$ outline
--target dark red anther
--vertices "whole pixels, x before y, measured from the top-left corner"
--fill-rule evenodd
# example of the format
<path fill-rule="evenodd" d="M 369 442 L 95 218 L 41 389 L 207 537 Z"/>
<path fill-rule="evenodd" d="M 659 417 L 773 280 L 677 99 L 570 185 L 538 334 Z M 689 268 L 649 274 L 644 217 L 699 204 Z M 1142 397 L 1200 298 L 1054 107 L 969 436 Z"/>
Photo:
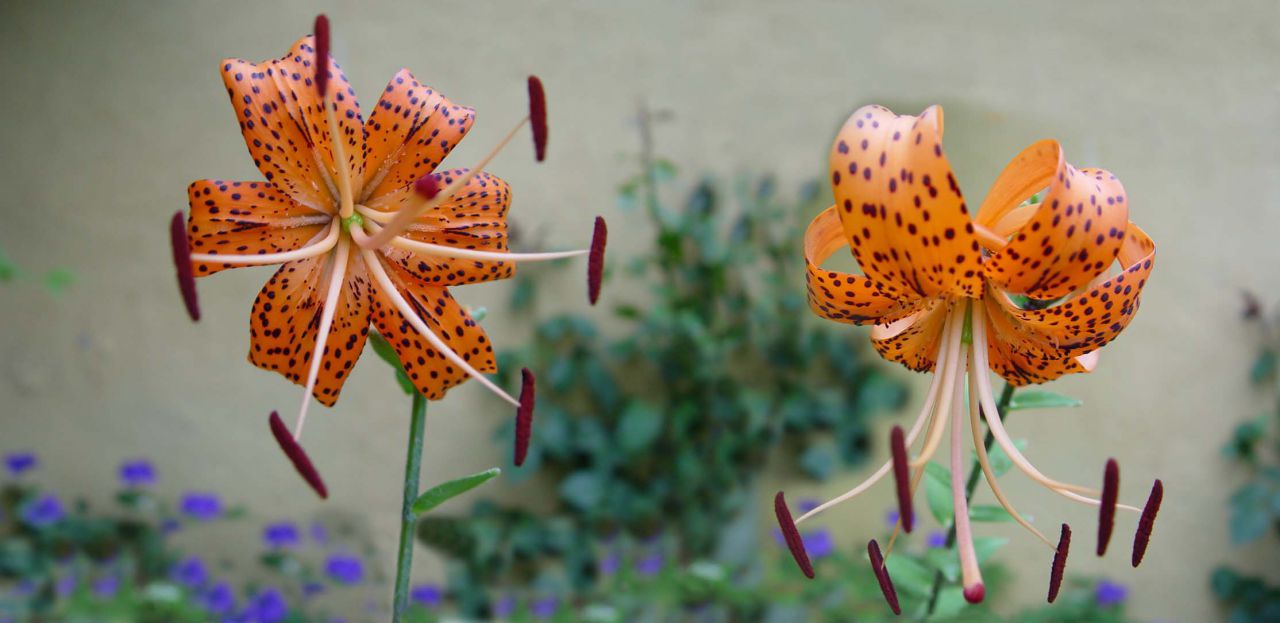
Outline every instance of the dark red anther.
<path fill-rule="evenodd" d="M 330 38 L 329 22 L 326 15 L 321 14 L 316 17 L 314 26 L 315 48 L 316 55 L 314 63 L 315 77 L 314 82 L 322 98 L 326 95 L 329 72 Z"/>
<path fill-rule="evenodd" d="M 424 199 L 431 200 L 439 194 L 440 190 L 439 182 L 435 174 L 429 173 L 417 179 L 414 183 L 414 192 Z"/>
<path fill-rule="evenodd" d="M 775 514 L 786 543 L 795 561 L 807 578 L 812 579 L 816 576 L 806 551 L 800 534 L 792 518 L 790 511 L 787 506 L 783 492 L 779 491 L 775 497 Z"/>
<path fill-rule="evenodd" d="M 198 321 L 200 317 L 200 312 L 185 221 L 181 209 L 173 215 L 171 222 L 171 241 L 173 260 L 175 265 L 179 288 L 187 311 L 193 321 Z"/>
<path fill-rule="evenodd" d="M 600 216 L 596 216 L 588 260 L 588 291 L 590 304 L 595 305 L 598 300 L 601 290 L 604 267 L 605 252 L 608 235 L 606 221 Z"/>
<path fill-rule="evenodd" d="M 906 444 L 903 429 L 896 425 L 892 428 L 890 441 L 892 456 L 893 472 L 896 482 L 897 495 L 900 521 L 905 532 L 910 533 L 913 527 L 913 503 L 909 481 L 909 471 Z"/>
<path fill-rule="evenodd" d="M 545 92 L 541 80 L 536 76 L 530 75 L 527 80 L 529 101 L 529 115 L 535 149 L 536 160 L 541 163 L 545 158 L 546 146 L 548 137 L 547 114 Z"/>
<path fill-rule="evenodd" d="M 899 600 L 891 578 L 885 566 L 883 557 L 879 545 L 875 539 L 868 542 L 867 549 L 872 567 L 880 586 L 883 596 L 895 615 L 901 615 L 901 610 Z"/>
<path fill-rule="evenodd" d="M 977 604 L 982 602 L 985 597 L 985 587 L 983 583 L 979 583 L 974 585 L 963 588 L 963 596 L 966 601 L 971 604 Z"/>
<path fill-rule="evenodd" d="M 1052 561 L 1050 583 L 1047 598 L 1048 603 L 1054 603 L 1059 593 L 1063 579 L 1071 540 L 1071 530 L 1067 523 L 1062 523 L 1061 532 L 1055 555 Z"/>
<path fill-rule="evenodd" d="M 1133 545 L 1131 563 L 1134 568 L 1139 566 L 1144 556 L 1152 534 L 1156 517 L 1163 499 L 1163 485 L 1161 480 L 1157 479 L 1153 485 L 1148 499 L 1141 514 Z"/>
<path fill-rule="evenodd" d="M 289 459 L 297 471 L 320 498 L 327 499 L 327 489 L 321 477 L 304 450 L 289 432 L 276 411 L 270 414 L 269 422 L 271 431 L 279 446 Z"/>
<path fill-rule="evenodd" d="M 1107 549 L 1114 527 L 1114 522 L 1118 499 L 1119 477 L 1119 470 L 1117 462 L 1113 459 L 1108 459 L 1105 469 L 1099 516 L 1097 555 L 1102 557 Z"/>
<path fill-rule="evenodd" d="M 535 400 L 535 375 L 527 368 L 522 368 L 522 384 L 516 418 L 515 434 L 514 463 L 517 467 L 522 466 L 526 458 L 531 438 L 533 415 Z"/>

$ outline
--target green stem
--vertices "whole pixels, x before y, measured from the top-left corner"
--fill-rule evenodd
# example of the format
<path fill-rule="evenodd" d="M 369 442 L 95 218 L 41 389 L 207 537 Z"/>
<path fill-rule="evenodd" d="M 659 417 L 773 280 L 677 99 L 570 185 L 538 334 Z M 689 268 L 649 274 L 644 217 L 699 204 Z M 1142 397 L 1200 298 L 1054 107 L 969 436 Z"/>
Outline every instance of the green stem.
<path fill-rule="evenodd" d="M 408 605 L 410 577 L 411 576 L 416 518 L 411 508 L 419 494 L 419 483 L 427 405 L 427 399 L 416 391 L 413 396 L 408 446 L 405 467 L 403 502 L 401 517 L 401 527 L 396 569 L 396 577 L 393 607 L 393 622 L 399 622 Z"/>
<path fill-rule="evenodd" d="M 935 573 L 934 580 L 927 607 L 926 618 L 934 613 L 941 590 L 945 580 L 944 573 L 940 570 Z M 1008 408 L 1015 391 L 1014 385 L 1006 384 L 998 401 L 996 417 L 1003 421 L 1007 414 Z M 967 501 L 971 501 L 981 473 L 981 465 L 975 460 L 968 475 L 965 497 Z M 949 549 L 955 546 L 956 536 L 956 526 L 953 518 L 948 530 L 945 547 Z M 992 434 L 989 429 L 984 438 L 984 448 L 989 451 L 994 441 Z"/>

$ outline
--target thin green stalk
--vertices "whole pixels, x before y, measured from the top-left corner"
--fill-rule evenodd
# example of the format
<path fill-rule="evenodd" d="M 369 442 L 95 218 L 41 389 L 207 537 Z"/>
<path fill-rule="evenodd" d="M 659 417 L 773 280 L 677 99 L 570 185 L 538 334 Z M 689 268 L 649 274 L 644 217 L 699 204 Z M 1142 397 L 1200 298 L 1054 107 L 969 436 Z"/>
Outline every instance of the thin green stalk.
<path fill-rule="evenodd" d="M 934 613 L 941 590 L 945 580 L 944 574 L 940 570 L 935 573 L 934 580 L 927 607 L 926 618 Z M 998 401 L 996 417 L 1003 421 L 1006 416 L 1008 408 L 1015 391 L 1014 385 L 1006 384 Z M 966 502 L 971 501 L 981 473 L 981 465 L 975 460 L 968 475 L 965 498 Z M 953 518 L 948 530 L 945 547 L 949 549 L 955 546 L 956 536 L 956 526 Z M 984 439 L 984 448 L 989 451 L 994 441 L 992 434 L 988 429 Z"/>
<path fill-rule="evenodd" d="M 405 467 L 403 502 L 401 518 L 401 527 L 397 559 L 395 588 L 393 606 L 393 622 L 399 622 L 408 605 L 410 577 L 411 576 L 416 520 L 412 507 L 419 494 L 419 484 L 427 404 L 426 398 L 419 393 L 414 392 L 412 406 L 408 446 Z"/>

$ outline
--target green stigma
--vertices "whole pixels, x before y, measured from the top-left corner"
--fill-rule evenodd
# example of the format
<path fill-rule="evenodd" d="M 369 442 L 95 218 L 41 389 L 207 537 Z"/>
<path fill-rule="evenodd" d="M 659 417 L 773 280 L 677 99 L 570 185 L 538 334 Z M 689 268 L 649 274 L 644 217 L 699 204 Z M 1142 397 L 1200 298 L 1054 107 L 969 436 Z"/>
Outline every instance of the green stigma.
<path fill-rule="evenodd" d="M 344 232 L 349 232 L 352 227 L 363 227 L 363 219 L 359 213 L 354 212 L 348 217 L 342 219 L 341 224 Z"/>
<path fill-rule="evenodd" d="M 971 345 L 973 341 L 972 330 L 972 308 L 966 306 L 964 324 L 962 330 L 962 344 L 967 345 Z"/>

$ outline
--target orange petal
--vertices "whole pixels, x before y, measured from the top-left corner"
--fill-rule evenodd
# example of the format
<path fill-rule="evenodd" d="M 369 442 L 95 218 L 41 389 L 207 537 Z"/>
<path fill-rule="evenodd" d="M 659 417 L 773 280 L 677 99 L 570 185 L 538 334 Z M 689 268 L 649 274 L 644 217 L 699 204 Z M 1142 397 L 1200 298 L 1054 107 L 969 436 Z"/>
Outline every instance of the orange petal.
<path fill-rule="evenodd" d="M 835 206 L 831 206 L 812 220 L 806 231 L 804 241 L 804 253 L 807 265 L 806 278 L 810 308 L 818 315 L 828 319 L 857 325 L 878 323 L 893 319 L 914 307 L 909 302 L 901 302 L 883 291 L 868 277 L 823 269 L 820 265 L 838 249 L 848 245 Z"/>
<path fill-rule="evenodd" d="M 407 69 L 401 69 L 389 83 L 365 125 L 366 141 L 363 204 L 377 203 L 377 198 L 386 194 L 404 190 L 418 178 L 435 170 L 471 127 L 474 120 L 474 109 L 456 105 L 430 87 L 419 83 Z"/>
<path fill-rule="evenodd" d="M 190 210 L 188 221 L 188 236 L 192 253 L 211 254 L 221 253 L 245 255 L 286 252 L 301 248 L 314 239 L 324 235 L 331 216 L 298 203 L 269 183 L 210 180 L 199 180 L 191 184 L 188 189 Z M 193 263 L 195 276 L 201 277 L 242 265 Z"/>
<path fill-rule="evenodd" d="M 1124 329 L 1138 310 L 1141 291 L 1149 276 L 1154 261 L 1155 243 L 1135 223 L 1129 222 L 1126 237 L 1118 255 L 1124 268 L 1123 272 L 1096 285 L 1064 302 L 1042 310 L 1023 310 L 1014 305 L 1004 293 L 997 293 L 993 296 L 1027 339 L 1008 342 L 1012 350 L 1042 358 L 1057 359 L 1086 354 L 1107 344 Z M 989 304 L 988 313 L 998 313 Z"/>
<path fill-rule="evenodd" d="M 1076 169 L 1064 159 L 1061 149 L 1055 141 L 1041 141 L 1026 149 L 1010 163 L 995 184 L 989 197 L 979 212 L 979 222 L 998 230 L 1017 220 L 1016 207 L 1031 194 L 1049 185 L 1041 202 L 1004 248 L 993 255 L 983 266 L 988 278 L 1002 289 L 1040 300 L 1052 300 L 1066 295 L 1086 285 L 1110 266 L 1124 241 L 1128 212 L 1124 188 L 1114 176 L 1102 169 Z"/>
<path fill-rule="evenodd" d="M 963 198 L 941 146 L 942 110 L 932 106 L 919 117 L 895 115 L 885 108 L 874 106 L 861 108 L 842 126 L 830 153 L 831 175 L 836 204 L 853 253 L 864 273 L 886 290 L 928 297 L 941 295 L 978 297 L 982 294 L 981 253 Z"/>
<path fill-rule="evenodd" d="M 872 330 L 872 343 L 881 356 L 890 361 L 900 363 L 913 370 L 923 372 L 933 369 L 937 359 L 942 333 L 949 307 L 945 299 L 934 298 L 921 301 L 913 313 L 896 321 L 882 325 L 875 325 Z"/>
<path fill-rule="evenodd" d="M 995 338 L 993 333 L 988 333 L 994 338 L 988 341 L 989 367 L 995 372 L 1011 384 L 1017 387 L 1050 381 L 1067 374 L 1091 372 L 1097 364 L 1099 352 L 1095 350 L 1083 355 L 1051 359 L 1045 359 L 1017 352 L 1011 347 L 1010 343 Z"/>
<path fill-rule="evenodd" d="M 404 235 L 412 240 L 462 249 L 497 251 L 507 251 L 507 229 L 506 216 L 511 200 L 510 187 L 504 180 L 482 171 L 449 200 L 419 217 Z M 379 251 L 424 286 L 448 286 L 504 279 L 514 274 L 515 264 L 510 262 L 447 258 L 416 253 L 386 245 Z M 443 183 L 448 184 L 454 177 L 465 173 L 467 168 L 440 172 Z"/>
<path fill-rule="evenodd" d="M 389 276 L 398 283 L 400 292 L 432 331 L 478 371 L 489 374 L 497 370 L 491 345 L 484 331 L 444 287 L 424 286 L 414 283 L 394 264 L 384 262 Z M 374 284 L 372 298 L 374 326 L 396 351 L 406 373 L 420 393 L 433 400 L 442 398 L 448 389 L 467 380 L 468 374 L 449 362 L 422 337 L 400 313 L 387 295 Z"/>
<path fill-rule="evenodd" d="M 321 95 L 312 78 L 315 72 L 316 53 L 313 35 L 298 40 L 286 55 L 274 63 L 274 77 L 281 93 L 289 95 L 281 100 L 292 116 L 301 123 L 329 175 L 350 174 L 355 196 L 360 196 L 361 182 L 364 177 L 364 122 L 354 90 L 332 56 L 326 58 L 330 72 L 327 89 L 343 145 L 346 162 L 336 164 L 328 119 Z"/>
<path fill-rule="evenodd" d="M 320 284 L 327 283 L 330 254 L 286 263 L 270 279 L 257 296 L 250 321 L 251 339 L 250 362 L 261 368 L 278 372 L 294 383 L 305 386 L 310 362 L 315 349 L 324 295 Z M 370 281 L 359 254 L 352 254 L 348 262 L 344 284 L 335 313 L 332 327 L 324 348 L 323 359 L 312 395 L 321 403 L 331 407 L 336 401 L 345 381 L 363 349 L 369 326 L 370 310 Z"/>

